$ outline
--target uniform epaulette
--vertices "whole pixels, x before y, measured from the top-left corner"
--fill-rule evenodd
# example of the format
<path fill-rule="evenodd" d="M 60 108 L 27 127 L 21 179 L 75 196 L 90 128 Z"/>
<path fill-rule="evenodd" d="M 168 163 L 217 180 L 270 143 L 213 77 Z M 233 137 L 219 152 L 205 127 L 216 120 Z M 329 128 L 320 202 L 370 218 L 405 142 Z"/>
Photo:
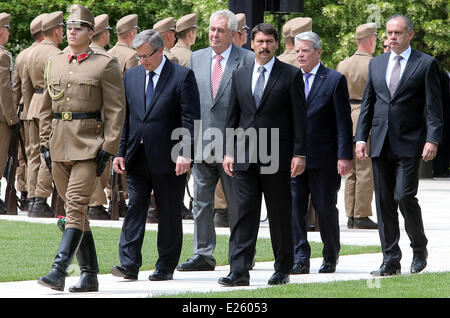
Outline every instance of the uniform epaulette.
<path fill-rule="evenodd" d="M 97 55 L 103 55 L 112 59 L 115 58 L 112 55 L 106 52 L 93 50 L 93 53 Z"/>

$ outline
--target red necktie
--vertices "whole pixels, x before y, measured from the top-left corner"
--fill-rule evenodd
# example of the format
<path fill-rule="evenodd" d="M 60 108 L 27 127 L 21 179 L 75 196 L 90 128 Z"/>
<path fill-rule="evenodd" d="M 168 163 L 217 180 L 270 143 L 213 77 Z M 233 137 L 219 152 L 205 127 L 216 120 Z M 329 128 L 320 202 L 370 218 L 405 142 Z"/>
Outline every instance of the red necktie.
<path fill-rule="evenodd" d="M 220 83 L 222 75 L 222 68 L 220 62 L 221 61 L 223 57 L 221 55 L 217 54 L 215 57 L 216 61 L 213 69 L 211 82 L 212 92 L 212 99 L 214 100 L 215 97 L 217 93 Z"/>

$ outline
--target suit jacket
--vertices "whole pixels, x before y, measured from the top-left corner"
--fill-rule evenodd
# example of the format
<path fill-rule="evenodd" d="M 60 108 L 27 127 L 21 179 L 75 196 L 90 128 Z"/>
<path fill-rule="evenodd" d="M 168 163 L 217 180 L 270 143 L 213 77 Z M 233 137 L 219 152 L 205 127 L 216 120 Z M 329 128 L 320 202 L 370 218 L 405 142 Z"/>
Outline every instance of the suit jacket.
<path fill-rule="evenodd" d="M 172 130 L 183 127 L 188 130 L 191 137 L 189 146 L 193 146 L 194 134 L 194 120 L 200 118 L 198 89 L 194 74 L 191 70 L 176 64 L 166 59 L 152 97 L 149 109 L 145 113 L 145 91 L 146 69 L 141 65 L 131 68 L 125 72 L 124 79 L 126 98 L 126 117 L 118 155 L 120 157 L 125 157 L 126 166 L 130 165 L 139 145 L 143 139 L 150 172 L 156 174 L 162 174 L 175 173 L 175 163 L 172 159 L 171 153 L 173 148 L 180 140 L 171 140 Z"/>
<path fill-rule="evenodd" d="M 293 155 L 306 156 L 306 122 L 304 88 L 302 73 L 300 69 L 280 61 L 276 59 L 264 90 L 259 107 L 255 104 L 251 88 L 254 63 L 244 66 L 233 71 L 233 77 L 231 91 L 230 108 L 227 116 L 226 127 L 235 129 L 239 127 L 245 131 L 250 128 L 256 128 L 258 146 L 266 147 L 268 155 L 273 157 L 271 146 L 271 127 L 279 130 L 279 166 L 278 171 L 289 171 Z M 249 168 L 251 161 L 249 143 L 245 142 L 245 162 L 239 161 L 239 154 L 236 150 L 235 142 L 234 165 L 236 171 L 245 171 Z M 267 138 L 260 137 L 260 128 L 268 128 Z M 258 156 L 256 161 L 257 165 L 266 165 L 259 155 L 259 150 L 257 149 Z M 227 137 L 227 151 L 233 148 L 230 144 L 233 140 Z M 260 143 L 265 139 L 267 143 L 263 145 Z"/>
<path fill-rule="evenodd" d="M 307 109 L 307 147 L 308 151 L 306 164 L 308 168 L 336 167 L 338 159 L 353 159 L 353 147 L 351 111 L 348 92 L 347 83 L 345 76 L 338 72 L 328 68 L 321 64 L 315 77 L 306 101 Z"/>
<path fill-rule="evenodd" d="M 211 78 L 212 49 L 210 47 L 193 52 L 191 57 L 190 68 L 194 71 L 197 82 L 200 98 L 201 120 L 202 128 L 201 132 L 203 136 L 205 131 L 210 127 L 218 128 L 224 136 L 225 134 L 225 125 L 226 117 L 229 106 L 232 73 L 234 69 L 252 62 L 254 56 L 253 52 L 239 47 L 232 44 L 232 47 L 215 99 L 212 99 Z M 203 143 L 198 145 L 198 151 L 202 151 L 211 141 L 207 140 L 203 140 Z M 203 138 L 199 138 L 201 142 Z"/>
<path fill-rule="evenodd" d="M 411 54 L 408 60 L 396 91 L 391 98 L 385 78 L 390 53 L 386 53 L 372 59 L 369 65 L 368 79 L 363 98 L 355 139 L 357 141 L 366 141 L 371 130 L 371 138 L 370 157 L 376 157 L 380 155 L 385 138 L 388 137 L 394 154 L 400 157 L 413 158 L 420 157 L 425 141 L 440 143 L 442 131 L 442 109 L 440 93 L 439 68 L 437 61 L 430 56 L 419 51 L 412 49 Z"/>

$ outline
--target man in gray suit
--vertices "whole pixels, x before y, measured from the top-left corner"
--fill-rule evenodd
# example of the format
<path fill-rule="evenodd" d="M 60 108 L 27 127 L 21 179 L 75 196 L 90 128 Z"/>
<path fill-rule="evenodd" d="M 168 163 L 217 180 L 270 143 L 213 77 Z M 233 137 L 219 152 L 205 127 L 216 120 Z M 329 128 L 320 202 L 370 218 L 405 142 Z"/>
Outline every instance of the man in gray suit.
<path fill-rule="evenodd" d="M 200 95 L 201 115 L 201 137 L 197 146 L 196 161 L 193 166 L 192 172 L 194 179 L 194 236 L 193 257 L 178 266 L 178 271 L 203 271 L 214 270 L 216 262 L 212 254 L 216 244 L 216 238 L 214 222 L 214 194 L 217 182 L 220 176 L 228 206 L 228 215 L 230 229 L 234 226 L 237 210 L 230 176 L 226 175 L 222 167 L 223 154 L 221 141 L 206 138 L 210 134 L 225 136 L 225 124 L 229 103 L 232 71 L 242 65 L 250 63 L 254 56 L 253 52 L 241 48 L 232 44 L 233 35 L 236 31 L 238 23 L 235 15 L 230 10 L 222 10 L 212 13 L 210 20 L 209 39 L 210 47 L 193 52 L 190 63 L 190 68 L 194 71 L 196 78 Z M 221 149 L 217 148 L 211 145 L 218 145 Z"/>

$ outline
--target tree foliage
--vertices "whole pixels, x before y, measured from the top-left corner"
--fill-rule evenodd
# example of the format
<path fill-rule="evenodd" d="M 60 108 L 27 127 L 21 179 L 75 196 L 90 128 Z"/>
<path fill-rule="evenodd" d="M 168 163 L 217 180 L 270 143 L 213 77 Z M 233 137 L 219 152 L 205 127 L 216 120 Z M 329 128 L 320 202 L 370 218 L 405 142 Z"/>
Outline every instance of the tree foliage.
<path fill-rule="evenodd" d="M 354 41 L 354 31 L 359 24 L 370 22 L 375 22 L 379 25 L 378 34 L 381 42 L 374 55 L 382 52 L 381 43 L 385 36 L 384 32 L 386 19 L 393 14 L 400 13 L 409 16 L 415 25 L 414 29 L 415 33 L 412 43 L 412 47 L 425 52 L 437 58 L 448 71 L 450 64 L 449 50 L 450 46 L 450 29 L 449 18 L 450 2 L 446 0 L 335 0 L 304 0 L 304 13 L 283 16 L 284 21 L 297 16 L 310 16 L 313 20 L 313 30 L 321 36 L 323 48 L 322 60 L 328 67 L 335 67 L 337 63 L 346 57 L 352 55 L 356 48 Z M 43 12 L 50 12 L 60 10 L 68 16 L 67 7 L 73 3 L 81 4 L 91 9 L 94 15 L 108 13 L 110 20 L 110 25 L 114 27 L 117 21 L 123 16 L 133 13 L 139 14 L 139 26 L 143 29 L 151 28 L 156 21 L 172 15 L 176 20 L 182 16 L 192 12 L 198 13 L 199 18 L 196 44 L 191 48 L 194 50 L 208 46 L 208 33 L 209 17 L 212 12 L 219 9 L 228 8 L 227 0 L 112 0 L 77 0 L 72 2 L 65 0 L 0 0 L 0 12 L 8 12 L 12 15 L 11 23 L 12 29 L 9 43 L 5 46 L 15 55 L 33 42 L 29 33 L 29 25 L 32 19 Z M 266 12 L 265 21 L 278 26 L 278 17 Z M 111 46 L 116 42 L 117 36 L 112 31 L 111 36 Z M 62 48 L 67 44 L 63 43 Z"/>

